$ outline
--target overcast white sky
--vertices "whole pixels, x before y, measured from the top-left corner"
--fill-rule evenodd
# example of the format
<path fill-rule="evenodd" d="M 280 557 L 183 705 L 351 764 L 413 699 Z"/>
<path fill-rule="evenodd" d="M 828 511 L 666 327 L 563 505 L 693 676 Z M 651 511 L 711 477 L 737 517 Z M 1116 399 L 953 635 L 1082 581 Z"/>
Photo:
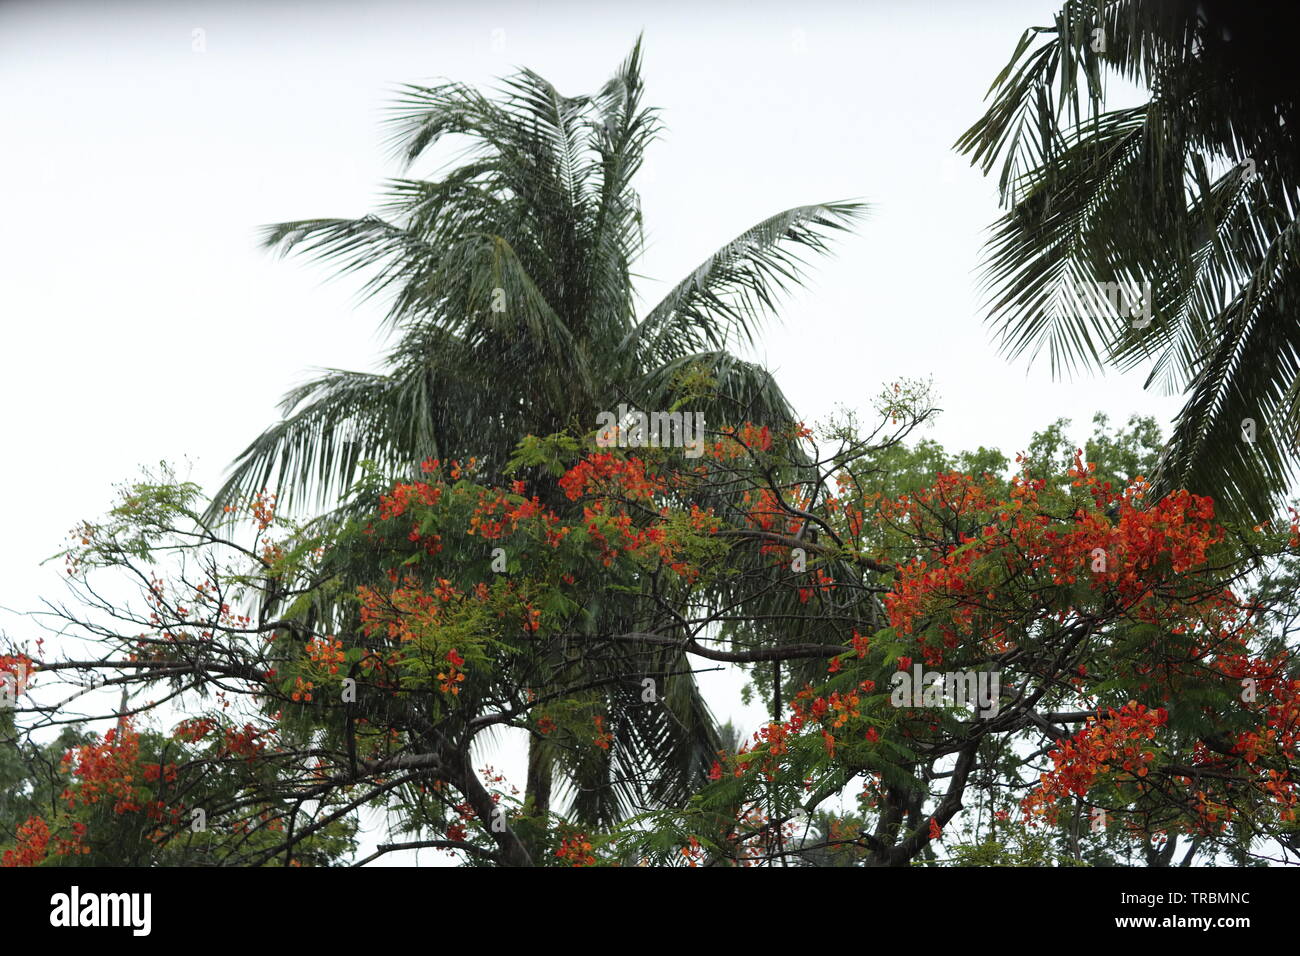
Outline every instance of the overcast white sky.
<path fill-rule="evenodd" d="M 379 122 L 396 84 L 445 77 L 482 84 L 525 64 L 571 95 L 596 90 L 645 30 L 647 101 L 662 108 L 667 134 L 651 151 L 641 186 L 652 247 L 639 268 L 647 304 L 722 243 L 774 211 L 809 202 L 856 198 L 872 203 L 873 215 L 818 268 L 807 290 L 790 299 L 758 351 L 808 421 L 842 404 L 864 410 L 883 384 L 902 376 L 933 376 L 945 411 L 930 434 L 951 447 L 997 446 L 1011 456 L 1056 417 L 1071 417 L 1082 439 L 1094 412 L 1154 414 L 1166 427 L 1179 402 L 1142 390 L 1141 374 L 1053 383 L 1044 364 L 1029 371 L 1000 359 L 980 314 L 977 269 L 982 233 L 998 214 L 995 186 L 952 154 L 951 144 L 982 112 L 983 96 L 1026 27 L 1050 22 L 1056 0 L 816 2 L 428 2 L 344 4 L 224 3 L 7 3 L 0 7 L 0 322 L 0 403 L 5 461 L 0 486 L 7 513 L 0 553 L 0 606 L 23 611 L 61 588 L 57 566 L 37 567 L 78 519 L 98 515 L 111 500 L 111 484 L 160 459 L 194 462 L 189 476 L 213 489 L 227 464 L 273 418 L 278 397 L 317 366 L 371 369 L 381 350 L 377 304 L 358 304 L 354 282 L 327 281 L 328 267 L 273 258 L 256 248 L 255 229 L 276 220 L 370 212 L 382 179 L 399 171 L 383 151 Z M 0 628 L 18 637 L 31 625 L 0 611 Z M 206 52 L 194 52 L 194 29 L 202 29 Z"/>

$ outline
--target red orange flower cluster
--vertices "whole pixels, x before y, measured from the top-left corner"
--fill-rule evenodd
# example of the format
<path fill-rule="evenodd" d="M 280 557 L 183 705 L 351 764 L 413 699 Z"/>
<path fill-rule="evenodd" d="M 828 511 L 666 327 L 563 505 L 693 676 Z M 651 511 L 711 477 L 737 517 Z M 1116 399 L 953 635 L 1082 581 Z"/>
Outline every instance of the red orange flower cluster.
<path fill-rule="evenodd" d="M 593 742 L 599 748 L 605 750 L 609 750 L 614 738 L 613 734 L 605 729 L 605 717 L 602 715 L 597 715 L 592 719 L 596 729 L 596 735 Z"/>
<path fill-rule="evenodd" d="M 568 865 L 576 867 L 585 866 L 593 866 L 596 862 L 592 844 L 583 833 L 576 833 L 562 839 L 559 847 L 555 852 L 556 857 L 563 861 Z"/>
<path fill-rule="evenodd" d="M 620 458 L 612 453 L 593 453 L 585 457 L 559 479 L 559 485 L 571 501 L 586 495 L 610 497 L 646 502 L 668 490 L 663 479 L 647 474 L 645 463 L 636 457 Z"/>
<path fill-rule="evenodd" d="M 345 660 L 345 654 L 341 640 L 328 638 L 311 638 L 306 645 L 306 652 L 312 663 L 328 670 L 330 674 L 337 674 L 340 666 Z"/>
<path fill-rule="evenodd" d="M 448 651 L 446 658 L 446 667 L 436 675 L 439 682 L 439 688 L 443 694 L 449 693 L 455 696 L 459 694 L 460 690 L 459 684 L 465 680 L 465 675 L 462 669 L 466 660 L 453 648 Z"/>
<path fill-rule="evenodd" d="M 1085 797 L 1099 774 L 1118 769 L 1132 780 L 1146 777 L 1156 758 L 1151 742 L 1169 718 L 1164 708 L 1150 709 L 1132 700 L 1117 711 L 1111 708 L 1104 719 L 1090 718 L 1087 726 L 1073 737 L 1063 742 L 1050 753 L 1055 769 L 1041 775 L 1040 784 L 1021 802 L 1025 821 L 1031 822 L 1040 815 L 1055 823 L 1058 803 L 1071 796 Z"/>
<path fill-rule="evenodd" d="M 49 826 L 41 816 L 30 816 L 17 830 L 17 841 L 14 849 L 5 851 L 0 859 L 0 866 L 9 867 L 28 867 L 37 865 L 46 858 L 50 839 Z"/>
<path fill-rule="evenodd" d="M 141 809 L 136 790 L 136 774 L 140 772 L 138 765 L 139 753 L 139 736 L 133 729 L 128 718 L 105 733 L 99 742 L 92 742 L 70 749 L 62 759 L 63 771 L 70 772 L 77 786 L 66 788 L 61 795 L 70 809 L 79 804 L 83 806 L 98 803 L 102 800 L 112 800 L 114 812 L 120 814 Z"/>

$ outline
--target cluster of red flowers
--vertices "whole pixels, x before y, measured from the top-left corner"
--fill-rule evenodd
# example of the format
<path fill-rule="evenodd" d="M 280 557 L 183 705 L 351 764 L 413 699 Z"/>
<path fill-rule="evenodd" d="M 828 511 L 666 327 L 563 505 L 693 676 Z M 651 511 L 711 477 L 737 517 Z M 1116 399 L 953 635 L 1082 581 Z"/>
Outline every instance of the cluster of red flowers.
<path fill-rule="evenodd" d="M 741 500 L 746 523 L 750 527 L 787 536 L 796 536 L 804 520 L 791 514 L 791 510 L 804 510 L 809 503 L 806 495 L 802 495 L 795 489 L 786 489 L 783 495 L 779 495 L 774 489 L 763 488 L 756 491 L 746 491 Z"/>
<path fill-rule="evenodd" d="M 341 640 L 328 638 L 311 638 L 306 645 L 306 652 L 312 663 L 327 670 L 331 674 L 338 674 L 339 666 L 345 661 L 345 654 Z"/>
<path fill-rule="evenodd" d="M 437 504 L 442 494 L 442 488 L 425 482 L 397 483 L 388 495 L 380 496 L 379 517 L 384 521 L 401 516 L 416 502 L 431 507 Z"/>
<path fill-rule="evenodd" d="M 469 834 L 468 829 L 470 824 L 475 818 L 475 814 L 471 804 L 465 800 L 456 804 L 453 808 L 457 814 L 457 819 L 449 824 L 446 829 L 446 834 L 449 840 L 460 842 L 465 842 Z"/>
<path fill-rule="evenodd" d="M 48 855 L 50 842 L 53 837 L 55 856 L 88 855 L 92 849 L 82 842 L 87 831 L 87 825 L 76 820 L 70 824 L 71 837 L 52 834 L 48 824 L 42 816 L 32 815 L 17 829 L 15 849 L 4 852 L 0 865 L 4 867 L 23 867 L 39 865 Z"/>
<path fill-rule="evenodd" d="M 311 702 L 313 698 L 314 681 L 305 681 L 300 677 L 295 677 L 294 688 L 291 694 L 291 699 L 295 702 Z"/>
<path fill-rule="evenodd" d="M 187 742 L 196 742 L 205 738 L 216 728 L 216 721 L 209 718 L 195 718 L 181 721 L 173 731 L 173 738 Z"/>
<path fill-rule="evenodd" d="M 559 479 L 559 485 L 571 501 L 586 495 L 617 498 L 621 497 L 636 501 L 648 502 L 656 495 L 664 493 L 667 489 L 666 483 L 659 477 L 647 474 L 645 463 L 636 457 L 620 458 L 612 453 L 593 453 L 585 457 Z"/>
<path fill-rule="evenodd" d="M 114 812 L 120 814 L 139 810 L 135 777 L 139 769 L 139 736 L 132 728 L 130 720 L 124 720 L 117 726 L 107 731 L 99 742 L 88 743 L 70 750 L 62 758 L 63 771 L 71 773 L 77 785 L 64 790 L 61 796 L 70 809 L 78 805 L 96 804 L 105 799 L 112 799 Z"/>
<path fill-rule="evenodd" d="M 525 521 L 538 521 L 546 536 L 547 542 L 552 548 L 557 548 L 571 529 L 561 526 L 559 516 L 542 504 L 539 497 L 516 500 L 504 491 L 484 489 L 477 489 L 477 499 L 465 534 L 488 540 L 497 540 L 516 532 Z M 522 483 L 515 482 L 514 488 L 518 489 Z"/>
<path fill-rule="evenodd" d="M 145 782 L 155 783 L 161 780 L 169 785 L 176 782 L 178 775 L 177 767 L 175 763 L 170 762 L 166 764 L 151 763 L 142 765 L 143 778 Z"/>
<path fill-rule="evenodd" d="M 449 693 L 456 697 L 460 691 L 459 684 L 465 680 L 465 675 L 462 669 L 465 663 L 464 658 L 453 648 L 448 651 L 446 658 L 446 667 L 436 675 L 440 683 L 439 687 L 442 693 Z"/>
<path fill-rule="evenodd" d="M 833 590 L 836 582 L 820 568 L 815 569 L 814 581 L 810 586 L 799 588 L 799 602 L 806 604 L 810 600 L 814 593 L 827 593 Z"/>
<path fill-rule="evenodd" d="M 1208 549 L 1222 538 L 1222 530 L 1214 524 L 1211 500 L 1177 491 L 1149 507 L 1138 507 L 1146 494 L 1140 479 L 1119 493 L 1097 480 L 1094 465 L 1084 465 L 1079 451 L 1069 473 L 1074 486 L 1091 493 L 1096 509 L 1079 508 L 1066 519 L 1055 518 L 1038 504 L 1045 480 L 1016 477 L 1009 499 L 997 500 L 991 493 L 992 483 L 957 474 L 939 475 L 933 486 L 911 496 L 880 504 L 879 521 L 901 523 L 928 552 L 899 567 L 894 585 L 885 602 L 891 625 L 906 636 L 929 613 L 941 608 L 945 623 L 938 634 L 943 646 L 923 638 L 919 645 L 927 665 L 941 665 L 946 652 L 968 640 L 998 639 L 1005 625 L 986 612 L 996 597 L 980 572 L 991 557 L 1001 562 L 1007 577 L 1020 579 L 1020 587 L 1068 586 L 1085 579 L 1100 599 L 1109 598 L 1140 619 L 1152 620 L 1162 612 L 1161 585 L 1172 584 L 1177 576 L 1205 564 Z M 948 534 L 931 533 L 945 525 L 960 526 L 964 522 L 971 530 L 960 533 L 960 545 L 947 544 Z"/>
<path fill-rule="evenodd" d="M 737 429 L 722 428 L 722 439 L 712 443 L 709 449 L 711 456 L 719 461 L 739 459 L 753 452 L 767 452 L 771 450 L 773 440 L 770 428 L 766 425 L 759 427 L 747 421 Z"/>
<path fill-rule="evenodd" d="M 250 506 L 250 512 L 258 525 L 259 531 L 266 531 L 274 521 L 276 495 L 268 494 L 264 491 L 256 495 Z"/>
<path fill-rule="evenodd" d="M 0 859 L 0 866 L 9 867 L 28 867 L 37 865 L 46 858 L 50 839 L 49 826 L 41 816 L 31 816 L 18 829 L 15 849 L 5 851 Z"/>
<path fill-rule="evenodd" d="M 605 717 L 602 715 L 597 715 L 592 719 L 596 729 L 596 735 L 593 742 L 598 747 L 604 750 L 609 750 L 614 738 L 613 734 L 605 729 Z"/>
<path fill-rule="evenodd" d="M 1104 719 L 1090 718 L 1086 727 L 1049 753 L 1055 768 L 1041 775 L 1040 784 L 1021 802 L 1025 822 L 1033 822 L 1039 815 L 1055 823 L 1058 802 L 1072 796 L 1085 797 L 1099 774 L 1119 769 L 1130 779 L 1146 778 L 1156 758 L 1150 743 L 1169 718 L 1164 708 L 1149 709 L 1133 700 L 1117 711 L 1111 708 Z"/>
<path fill-rule="evenodd" d="M 224 737 L 221 751 L 226 755 L 245 758 L 251 762 L 261 756 L 268 746 L 267 738 L 275 731 L 269 728 L 260 729 L 247 722 L 241 729 L 227 728 L 224 732 Z"/>
<path fill-rule="evenodd" d="M 399 643 L 414 640 L 423 628 L 437 625 L 442 617 L 441 604 L 446 604 L 459 595 L 449 582 L 439 583 L 441 590 L 437 597 L 429 593 L 415 580 L 407 580 L 386 594 L 378 589 L 365 586 L 358 586 L 358 596 L 361 602 L 360 613 L 363 634 L 368 638 L 381 634 Z"/>
<path fill-rule="evenodd" d="M 681 855 L 686 861 L 688 867 L 693 868 L 697 868 L 704 860 L 704 851 L 698 839 L 694 836 L 690 836 L 686 845 L 681 848 Z"/>
<path fill-rule="evenodd" d="M 584 833 L 576 833 L 562 839 L 559 847 L 555 852 L 555 856 L 569 865 L 577 867 L 595 865 L 596 861 L 592 845 Z"/>

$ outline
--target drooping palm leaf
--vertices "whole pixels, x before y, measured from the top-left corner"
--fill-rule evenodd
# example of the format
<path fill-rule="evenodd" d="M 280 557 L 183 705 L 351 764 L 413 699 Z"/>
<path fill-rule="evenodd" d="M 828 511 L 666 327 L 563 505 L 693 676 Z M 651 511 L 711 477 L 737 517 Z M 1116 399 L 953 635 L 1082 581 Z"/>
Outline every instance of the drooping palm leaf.
<path fill-rule="evenodd" d="M 1214 496 L 1228 515 L 1259 518 L 1270 512 L 1295 468 L 1289 439 L 1300 424 L 1290 330 L 1272 326 L 1295 324 L 1297 258 L 1292 228 L 1300 201 L 1300 94 L 1285 74 L 1287 37 L 1300 23 L 1295 6 L 1156 0 L 1073 0 L 1063 5 L 1052 26 L 1028 30 L 993 87 L 994 99 L 985 115 L 958 140 L 957 147 L 988 172 L 1002 159 L 1000 186 L 1010 211 L 994 226 L 986 261 L 989 317 L 1010 357 L 1048 351 L 1054 373 L 1085 365 L 1153 363 L 1147 384 L 1186 389 L 1187 399 L 1156 478 L 1161 491 L 1180 485 Z M 1116 313 L 1082 307 L 1078 292 L 1113 282 L 1152 287 L 1152 321 L 1139 325 Z M 1105 71 L 1150 90 L 1144 106 L 1106 112 Z M 1244 419 L 1253 419 L 1268 436 L 1252 444 L 1241 439 Z"/>

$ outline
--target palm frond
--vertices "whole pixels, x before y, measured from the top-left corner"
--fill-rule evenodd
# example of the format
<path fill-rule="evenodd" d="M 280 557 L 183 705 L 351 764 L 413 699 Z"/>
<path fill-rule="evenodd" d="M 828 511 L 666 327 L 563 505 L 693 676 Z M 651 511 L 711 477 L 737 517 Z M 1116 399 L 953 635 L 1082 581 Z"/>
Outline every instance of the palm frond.
<path fill-rule="evenodd" d="M 1289 326 L 1294 324 L 1294 227 L 1300 202 L 1300 95 L 1278 73 L 1288 24 L 1300 27 L 1300 13 L 1210 0 L 1195 5 L 1142 0 L 1067 0 L 1050 26 L 1028 30 L 993 86 L 990 108 L 956 144 L 987 172 L 1002 158 L 1001 189 L 1009 210 L 997 224 L 986 248 L 985 275 L 989 316 L 1009 357 L 1048 351 L 1054 374 L 1110 364 L 1127 370 L 1151 361 L 1147 385 L 1186 390 L 1186 401 L 1164 457 L 1158 488 L 1178 481 L 1219 498 L 1224 514 L 1259 517 L 1284 489 L 1296 454 L 1276 436 L 1294 429 L 1292 403 L 1297 385 Z M 1132 288 L 1149 282 L 1151 321 L 1139 326 L 1117 313 L 1099 313 L 1079 301 L 1079 291 L 1117 281 Z M 1143 107 L 1104 113 L 1103 69 L 1148 87 L 1151 97 Z M 1270 435 L 1245 448 L 1237 434 L 1243 417 L 1267 424 Z"/>
<path fill-rule="evenodd" d="M 865 214 L 867 206 L 854 202 L 837 202 L 797 207 L 783 211 L 751 227 L 711 255 L 681 282 L 630 332 L 623 345 L 657 364 L 671 360 L 687 351 L 723 349 L 736 343 L 751 343 L 763 319 L 776 311 L 776 298 L 801 282 L 804 252 L 826 253 L 828 234 L 848 229 L 850 223 Z"/>
<path fill-rule="evenodd" d="M 429 411 L 433 406 L 421 400 L 420 388 L 391 376 L 333 370 L 289 392 L 281 406 L 286 418 L 262 433 L 238 456 L 224 485 L 213 498 L 213 510 L 238 503 L 265 489 L 276 489 L 283 507 L 292 508 L 302 497 L 327 503 L 348 490 L 357 477 L 360 461 L 371 460 L 388 469 L 405 468 L 411 456 L 437 457 L 438 451 Z"/>

